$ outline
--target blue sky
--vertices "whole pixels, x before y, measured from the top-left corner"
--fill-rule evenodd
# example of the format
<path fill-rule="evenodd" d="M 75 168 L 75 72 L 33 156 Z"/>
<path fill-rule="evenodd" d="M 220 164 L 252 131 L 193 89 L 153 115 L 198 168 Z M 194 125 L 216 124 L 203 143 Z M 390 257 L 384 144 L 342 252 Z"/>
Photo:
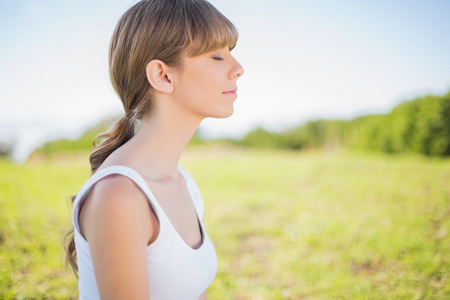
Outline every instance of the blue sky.
<path fill-rule="evenodd" d="M 235 105 L 235 114 L 229 119 L 204 121 L 201 126 L 202 133 L 207 137 L 228 136 L 239 136 L 258 125 L 276 130 L 318 118 L 350 118 L 362 114 L 387 112 L 400 102 L 428 94 L 446 94 L 450 89 L 450 23 L 447 15 L 450 10 L 450 1 L 405 1 L 401 0 L 383 1 L 280 0 L 276 1 L 252 0 L 215 0 L 210 2 L 234 22 L 240 33 L 240 39 L 233 53 L 245 68 L 245 74 L 239 81 L 239 97 Z M 85 129 L 105 117 L 121 113 L 121 105 L 110 85 L 107 72 L 107 52 L 109 40 L 117 20 L 135 1 L 123 0 L 12 1 L 0 0 L 0 105 L 0 140 L 15 138 L 19 157 L 23 157 L 29 150 L 45 140 L 65 136 L 75 138 Z"/>

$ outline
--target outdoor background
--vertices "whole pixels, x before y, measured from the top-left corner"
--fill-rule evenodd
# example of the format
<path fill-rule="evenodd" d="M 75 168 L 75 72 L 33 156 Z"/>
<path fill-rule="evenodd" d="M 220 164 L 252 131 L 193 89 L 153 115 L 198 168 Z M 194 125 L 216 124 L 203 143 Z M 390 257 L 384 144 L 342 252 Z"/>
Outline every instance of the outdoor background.
<path fill-rule="evenodd" d="M 219 256 L 219 272 L 208 293 L 210 299 L 445 299 L 450 297 L 450 58 L 450 1 L 258 1 L 210 1 L 238 27 L 240 39 L 233 53 L 246 70 L 238 82 L 239 90 L 234 115 L 228 119 L 204 121 L 180 161 L 195 178 L 203 194 L 206 208 L 205 223 Z M 76 194 L 90 174 L 88 160 L 93 138 L 112 124 L 123 112 L 108 79 L 107 53 L 109 40 L 117 20 L 135 1 L 78 0 L 60 1 L 0 1 L 0 224 L 0 299 L 64 299 L 77 297 L 77 281 L 69 270 L 64 270 L 62 236 L 70 226 L 69 195 Z"/>

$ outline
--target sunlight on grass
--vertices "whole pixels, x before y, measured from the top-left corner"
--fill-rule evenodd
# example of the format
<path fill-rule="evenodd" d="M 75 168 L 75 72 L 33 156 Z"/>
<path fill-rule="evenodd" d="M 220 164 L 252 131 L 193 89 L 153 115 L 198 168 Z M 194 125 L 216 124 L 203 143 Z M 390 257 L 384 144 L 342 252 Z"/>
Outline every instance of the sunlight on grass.
<path fill-rule="evenodd" d="M 450 297 L 450 161 L 443 159 L 426 159 L 421 157 L 391 156 L 312 152 L 262 151 L 212 147 L 192 147 L 184 154 L 181 162 L 196 179 L 205 200 L 205 225 L 219 255 L 218 275 L 208 291 L 209 299 L 442 299 Z M 33 162 L 21 166 L 0 160 L 0 298 L 77 298 L 77 283 L 70 270 L 64 271 L 63 262 L 62 236 L 71 222 L 67 196 L 77 192 L 89 175 L 89 168 L 86 157 Z"/>

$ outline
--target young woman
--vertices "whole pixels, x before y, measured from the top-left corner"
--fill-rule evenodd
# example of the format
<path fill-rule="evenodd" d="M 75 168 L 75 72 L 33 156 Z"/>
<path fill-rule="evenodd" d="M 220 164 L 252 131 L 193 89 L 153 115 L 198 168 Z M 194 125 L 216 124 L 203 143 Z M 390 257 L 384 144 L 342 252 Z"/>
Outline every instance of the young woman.
<path fill-rule="evenodd" d="M 237 31 L 230 21 L 205 0 L 149 0 L 138 2 L 123 15 L 117 25 L 111 40 L 109 58 L 110 75 L 113 87 L 123 103 L 125 114 L 109 131 L 96 138 L 101 141 L 90 156 L 92 175 L 74 199 L 73 214 L 74 236 L 70 236 L 66 247 L 67 257 L 79 279 L 79 297 L 83 299 L 206 299 L 205 292 L 215 276 L 217 268 L 216 253 L 202 223 L 204 209 L 202 197 L 192 177 L 178 163 L 180 155 L 202 120 L 207 117 L 229 117 L 233 112 L 233 103 L 237 97 L 237 80 L 243 73 L 243 68 L 230 53 L 237 41 Z"/>

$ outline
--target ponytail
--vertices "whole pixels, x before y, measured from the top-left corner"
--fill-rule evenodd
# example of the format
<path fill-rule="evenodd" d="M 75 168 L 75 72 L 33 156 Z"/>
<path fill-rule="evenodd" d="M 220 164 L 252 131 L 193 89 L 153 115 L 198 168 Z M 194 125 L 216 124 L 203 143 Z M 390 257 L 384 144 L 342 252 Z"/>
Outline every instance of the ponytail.
<path fill-rule="evenodd" d="M 94 174 L 100 166 L 110 154 L 124 144 L 133 137 L 134 133 L 134 117 L 132 116 L 125 115 L 114 124 L 110 131 L 101 134 L 94 139 L 93 143 L 94 149 L 90 156 L 90 161 L 92 174 Z"/>
<path fill-rule="evenodd" d="M 70 265 L 74 274 L 77 279 L 79 278 L 78 273 L 77 257 L 75 244 L 74 237 L 74 229 L 73 227 L 68 231 L 65 233 L 63 240 L 64 248 L 66 253 L 64 259 L 65 257 L 65 266 Z M 70 196 L 70 200 L 72 204 L 72 206 L 76 196 Z"/>

